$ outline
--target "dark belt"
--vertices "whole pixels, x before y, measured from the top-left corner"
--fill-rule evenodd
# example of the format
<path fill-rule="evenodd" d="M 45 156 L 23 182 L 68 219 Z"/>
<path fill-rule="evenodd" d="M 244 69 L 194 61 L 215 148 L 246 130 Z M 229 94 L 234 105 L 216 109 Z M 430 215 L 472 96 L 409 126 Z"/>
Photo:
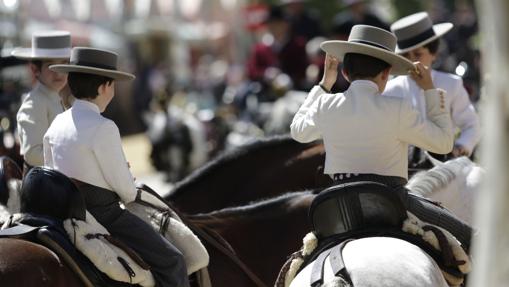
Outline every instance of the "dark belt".
<path fill-rule="evenodd" d="M 119 201 L 119 196 L 114 192 L 108 189 L 107 189 L 87 183 L 81 181 L 76 179 L 72 178 L 72 180 L 81 192 L 86 202 L 87 208 L 91 208 L 99 206 L 104 206 L 120 202 Z"/>
<path fill-rule="evenodd" d="M 375 174 L 366 174 L 344 173 L 339 173 L 332 175 L 333 181 L 334 179 L 335 184 L 340 184 L 352 182 L 363 181 L 368 181 L 381 183 L 391 187 L 398 187 L 407 185 L 407 180 L 404 178 L 396 176 L 387 176 Z"/>

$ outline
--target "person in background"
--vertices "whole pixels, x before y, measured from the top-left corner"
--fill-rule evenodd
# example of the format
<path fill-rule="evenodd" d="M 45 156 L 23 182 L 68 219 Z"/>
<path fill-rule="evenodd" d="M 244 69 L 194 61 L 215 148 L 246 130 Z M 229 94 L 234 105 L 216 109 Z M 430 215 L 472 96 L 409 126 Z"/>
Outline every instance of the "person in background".
<path fill-rule="evenodd" d="M 51 31 L 47 32 L 34 33 L 32 37 L 32 48 L 16 48 L 11 52 L 14 57 L 30 61 L 29 66 L 31 72 L 35 80 L 35 84 L 31 91 L 24 96 L 16 117 L 20 142 L 20 152 L 24 160 L 24 175 L 33 166 L 42 166 L 44 162 L 43 153 L 43 137 L 56 115 L 64 111 L 64 104 L 61 92 L 67 84 L 67 75 L 55 72 L 50 70 L 49 66 L 55 64 L 63 64 L 68 63 L 71 49 L 71 37 L 69 32 L 61 31 Z"/>
<path fill-rule="evenodd" d="M 72 179 L 84 196 L 87 209 L 111 234 L 137 252 L 150 266 L 157 286 L 189 287 L 186 267 L 182 253 L 167 241 L 162 235 L 157 233 L 150 225 L 120 206 L 121 201 L 126 204 L 135 200 L 137 190 L 122 148 L 119 130 L 115 123 L 101 115 L 114 97 L 116 81 L 134 80 L 134 75 L 117 70 L 117 55 L 111 51 L 81 47 L 72 49 L 70 64 L 51 65 L 50 70 L 57 72 L 68 73 L 69 86 L 76 99 L 71 108 L 57 116 L 44 136 L 44 165 L 59 171 Z"/>
<path fill-rule="evenodd" d="M 281 73 L 287 74 L 291 78 L 294 89 L 302 89 L 305 85 L 306 69 L 308 65 L 308 61 L 305 48 L 306 42 L 306 38 L 294 36 L 289 18 L 283 12 L 280 6 L 271 6 L 269 14 L 266 23 L 270 36 L 265 38 L 254 46 L 248 59 L 247 64 L 247 73 L 249 80 L 265 83 L 269 71 L 276 69 Z"/>
<path fill-rule="evenodd" d="M 303 37 L 307 40 L 323 35 L 319 19 L 315 14 L 305 7 L 305 0 L 281 0 L 280 4 L 286 14 L 289 18 L 292 24 L 292 30 L 295 36 Z"/>
<path fill-rule="evenodd" d="M 400 19 L 391 25 L 391 29 L 398 39 L 397 48 L 396 52 L 401 55 L 412 61 L 418 61 L 427 67 L 432 67 L 434 61 L 437 57 L 437 53 L 439 45 L 439 39 L 454 26 L 450 23 L 443 23 L 434 25 L 426 12 L 420 12 Z M 470 156 L 480 140 L 481 135 L 479 119 L 477 114 L 463 85 L 462 79 L 455 75 L 443 72 L 432 70 L 431 75 L 436 86 L 446 91 L 451 103 L 450 111 L 453 122 L 459 131 L 459 135 L 456 139 L 452 153 L 453 157 L 464 156 Z M 419 86 L 410 76 L 400 76 L 388 81 L 384 96 L 403 97 L 409 100 L 414 108 L 420 111 L 421 115 L 426 118 L 426 103 L 423 96 L 424 91 Z"/>

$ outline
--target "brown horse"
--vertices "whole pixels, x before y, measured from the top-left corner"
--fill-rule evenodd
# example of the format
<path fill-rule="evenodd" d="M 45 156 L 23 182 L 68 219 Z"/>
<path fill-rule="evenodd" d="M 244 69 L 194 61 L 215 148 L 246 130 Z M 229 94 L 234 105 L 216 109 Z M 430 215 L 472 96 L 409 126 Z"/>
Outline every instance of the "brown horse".
<path fill-rule="evenodd" d="M 233 151 L 225 153 L 194 172 L 183 180 L 177 183 L 172 191 L 165 199 L 174 204 L 180 211 L 190 214 L 210 212 L 231 206 L 243 205 L 249 202 L 272 197 L 288 192 L 329 186 L 332 182 L 329 177 L 324 175 L 320 168 L 324 163 L 325 155 L 323 144 L 316 142 L 309 144 L 302 144 L 295 141 L 288 136 L 278 136 L 256 141 Z"/>
<path fill-rule="evenodd" d="M 279 197 L 240 207 L 226 209 L 206 214 L 190 216 L 187 220 L 196 228 L 200 228 L 210 234 L 220 235 L 231 247 L 239 259 L 267 286 L 272 286 L 279 270 L 289 254 L 297 250 L 301 244 L 301 240 L 310 228 L 307 222 L 307 212 L 314 195 L 311 191 L 290 193 Z M 18 281 L 8 281 L 17 276 L 22 275 L 28 286 L 48 286 L 45 282 L 62 282 L 62 285 L 49 285 L 54 286 L 84 286 L 77 277 L 73 276 L 70 272 L 52 251 L 40 245 L 27 241 L 12 239 L 0 239 L 0 281 L 3 286 L 21 286 Z M 231 286 L 260 287 L 237 264 L 208 241 L 202 239 L 210 255 L 209 272 L 213 286 Z"/>

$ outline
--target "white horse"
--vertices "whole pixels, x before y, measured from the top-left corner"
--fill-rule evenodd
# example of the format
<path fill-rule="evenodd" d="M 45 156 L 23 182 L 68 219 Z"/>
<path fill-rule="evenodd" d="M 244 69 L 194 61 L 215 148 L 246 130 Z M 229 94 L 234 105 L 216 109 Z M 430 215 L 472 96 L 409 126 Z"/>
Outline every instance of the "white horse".
<path fill-rule="evenodd" d="M 342 254 L 346 270 L 350 276 L 351 282 L 355 287 L 391 287 L 395 286 L 402 287 L 449 287 L 440 269 L 436 263 L 428 254 L 418 247 L 406 241 L 394 238 L 386 237 L 369 237 L 348 242 L 343 249 Z M 324 281 L 322 286 L 335 287 L 350 287 L 351 285 L 341 278 L 334 276 L 328 256 L 325 261 L 323 276 Z M 314 262 L 305 267 L 291 282 L 290 287 L 297 287 L 310 286 L 310 276 Z"/>
<path fill-rule="evenodd" d="M 412 177 L 406 187 L 414 193 L 440 203 L 459 218 L 470 225 L 472 225 L 472 220 L 474 204 L 477 194 L 480 188 L 481 181 L 485 173 L 484 169 L 476 164 L 466 157 L 455 158 L 444 163 L 431 158 L 435 167 L 427 171 L 419 172 Z"/>

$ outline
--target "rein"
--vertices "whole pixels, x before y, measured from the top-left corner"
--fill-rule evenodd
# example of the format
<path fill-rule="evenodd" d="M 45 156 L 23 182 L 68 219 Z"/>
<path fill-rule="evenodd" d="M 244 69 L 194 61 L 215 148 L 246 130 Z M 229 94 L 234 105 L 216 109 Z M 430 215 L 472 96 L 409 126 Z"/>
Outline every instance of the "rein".
<path fill-rule="evenodd" d="M 186 225 L 194 232 L 215 248 L 225 255 L 244 271 L 244 272 L 257 287 L 269 287 L 236 255 L 234 250 L 222 236 L 212 230 L 205 228 L 194 223 L 181 213 L 169 202 L 164 199 L 156 192 L 145 184 L 137 185 L 137 188 L 147 192 L 163 202 L 172 210 L 176 213 L 181 220 Z M 135 201 L 141 204 L 150 206 L 151 208 L 161 209 L 149 203 L 142 200 L 140 191 L 138 193 Z"/>

